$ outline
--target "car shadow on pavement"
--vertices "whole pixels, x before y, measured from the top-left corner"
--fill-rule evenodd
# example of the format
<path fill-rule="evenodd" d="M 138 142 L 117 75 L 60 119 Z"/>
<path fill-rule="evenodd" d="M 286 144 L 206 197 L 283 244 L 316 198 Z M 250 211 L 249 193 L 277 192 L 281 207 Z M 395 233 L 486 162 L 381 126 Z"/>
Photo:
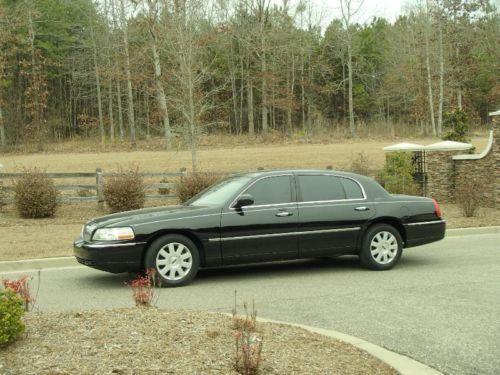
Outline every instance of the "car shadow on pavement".
<path fill-rule="evenodd" d="M 350 272 L 364 270 L 360 267 L 358 257 L 346 256 L 344 257 L 311 259 L 263 263 L 248 265 L 226 267 L 224 268 L 213 268 L 200 270 L 194 282 L 218 281 L 225 279 L 229 280 L 240 279 L 251 279 L 284 276 L 296 276 L 336 271 L 339 272 Z"/>

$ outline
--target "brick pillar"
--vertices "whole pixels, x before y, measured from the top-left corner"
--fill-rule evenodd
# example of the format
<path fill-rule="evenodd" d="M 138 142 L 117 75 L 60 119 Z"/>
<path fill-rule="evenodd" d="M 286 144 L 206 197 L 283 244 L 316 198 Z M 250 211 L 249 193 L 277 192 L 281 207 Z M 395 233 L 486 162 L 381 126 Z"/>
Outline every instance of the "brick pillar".
<path fill-rule="evenodd" d="M 427 195 L 441 202 L 452 202 L 454 198 L 453 194 L 455 182 L 455 170 L 452 157 L 459 154 L 463 154 L 463 151 L 452 150 L 452 151 L 426 151 L 427 171 Z"/>

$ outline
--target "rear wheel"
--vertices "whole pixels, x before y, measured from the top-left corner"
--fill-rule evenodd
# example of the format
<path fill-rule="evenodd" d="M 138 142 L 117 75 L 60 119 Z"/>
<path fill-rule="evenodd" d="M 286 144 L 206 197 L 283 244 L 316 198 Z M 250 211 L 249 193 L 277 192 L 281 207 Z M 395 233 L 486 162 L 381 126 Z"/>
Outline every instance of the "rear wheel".
<path fill-rule="evenodd" d="M 145 260 L 145 267 L 148 269 L 154 269 L 157 282 L 162 286 L 180 286 L 188 284 L 197 274 L 199 267 L 199 253 L 195 244 L 188 238 L 184 236 L 175 234 L 163 236 L 155 240 L 150 246 L 147 252 Z"/>
<path fill-rule="evenodd" d="M 361 263 L 367 268 L 375 270 L 387 270 L 392 268 L 398 261 L 401 256 L 403 247 L 401 235 L 393 226 L 386 224 L 376 224 L 368 229 L 363 240 L 360 256 Z"/>

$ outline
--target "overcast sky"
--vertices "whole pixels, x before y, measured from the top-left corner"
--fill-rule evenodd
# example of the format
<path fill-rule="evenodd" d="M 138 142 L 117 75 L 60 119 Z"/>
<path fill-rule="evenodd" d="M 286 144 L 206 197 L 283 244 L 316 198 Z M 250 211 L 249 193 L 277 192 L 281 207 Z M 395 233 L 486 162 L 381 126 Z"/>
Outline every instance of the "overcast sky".
<path fill-rule="evenodd" d="M 407 3 L 413 0 L 352 0 L 353 7 L 356 8 L 362 1 L 362 5 L 355 21 L 362 23 L 369 22 L 374 17 L 383 17 L 392 22 L 396 19 L 399 14 L 402 14 L 402 9 Z M 321 26 L 326 27 L 334 17 L 340 18 L 341 14 L 339 0 L 310 0 L 310 3 L 318 17 L 321 17 Z M 297 4 L 299 0 L 291 0 L 292 4 Z M 282 0 L 274 0 L 274 2 L 278 4 L 282 2 Z"/>

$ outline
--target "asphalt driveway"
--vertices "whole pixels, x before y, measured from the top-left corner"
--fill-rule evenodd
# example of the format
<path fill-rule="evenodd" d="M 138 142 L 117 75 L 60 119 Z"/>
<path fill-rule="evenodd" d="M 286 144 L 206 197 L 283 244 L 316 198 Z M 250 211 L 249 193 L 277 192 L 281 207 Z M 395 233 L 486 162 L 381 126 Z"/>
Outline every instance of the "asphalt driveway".
<path fill-rule="evenodd" d="M 410 357 L 448 374 L 497 374 L 500 370 L 500 233 L 450 237 L 438 243 L 406 250 L 398 266 L 391 271 L 381 272 L 368 271 L 360 268 L 356 258 L 341 258 L 333 260 L 315 260 L 202 271 L 192 284 L 186 287 L 160 290 L 157 306 L 169 308 L 190 308 L 229 312 L 233 307 L 234 291 L 237 290 L 239 303 L 254 300 L 260 317 L 299 323 L 344 332 L 364 339 Z M 80 267 L 42 271 L 37 307 L 41 311 L 52 311 L 133 306 L 131 293 L 124 284 L 127 280 L 126 275 L 114 275 Z"/>

